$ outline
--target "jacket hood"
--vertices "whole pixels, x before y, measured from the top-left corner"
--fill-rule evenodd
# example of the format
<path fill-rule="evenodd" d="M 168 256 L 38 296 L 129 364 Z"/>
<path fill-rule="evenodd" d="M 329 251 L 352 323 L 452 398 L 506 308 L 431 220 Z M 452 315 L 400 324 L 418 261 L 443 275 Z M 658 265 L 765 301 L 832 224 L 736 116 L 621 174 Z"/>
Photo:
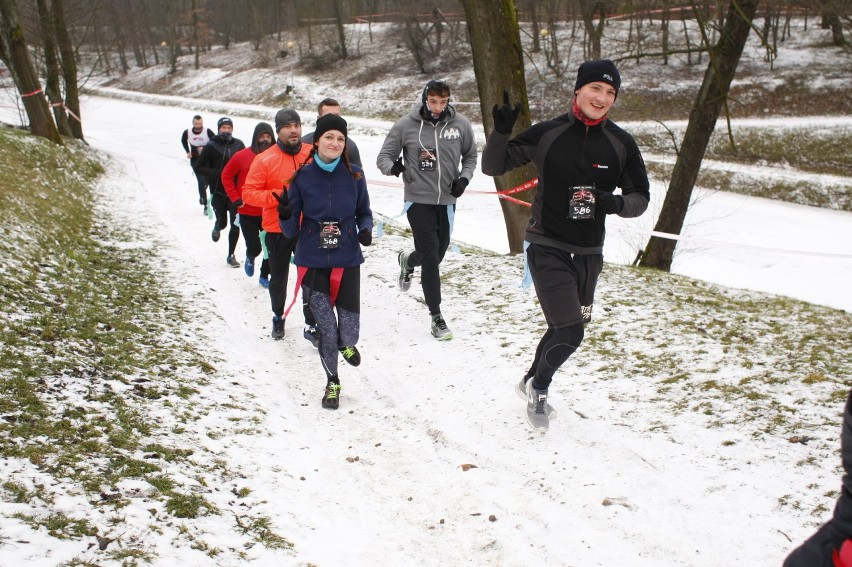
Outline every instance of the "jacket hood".
<path fill-rule="evenodd" d="M 259 153 L 258 141 L 261 134 L 267 133 L 271 136 L 273 145 L 275 142 L 275 134 L 272 128 L 267 122 L 261 122 L 256 125 L 252 138 L 251 145 L 252 150 L 255 154 Z"/>
<path fill-rule="evenodd" d="M 416 104 L 408 115 L 413 119 L 419 121 L 428 121 L 423 114 L 425 108 L 425 104 Z M 454 107 L 448 104 L 445 110 L 445 115 L 437 122 L 448 121 L 454 118 L 456 114 L 456 111 Z"/>

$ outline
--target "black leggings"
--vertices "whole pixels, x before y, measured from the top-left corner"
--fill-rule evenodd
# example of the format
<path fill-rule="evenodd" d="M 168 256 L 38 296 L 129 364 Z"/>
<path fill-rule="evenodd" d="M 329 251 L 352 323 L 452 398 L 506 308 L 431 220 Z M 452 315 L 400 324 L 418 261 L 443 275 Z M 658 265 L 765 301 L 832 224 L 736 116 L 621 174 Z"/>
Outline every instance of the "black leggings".
<path fill-rule="evenodd" d="M 262 216 L 257 216 L 240 214 L 240 229 L 243 235 L 246 247 L 246 258 L 257 258 L 262 252 L 262 248 L 259 236 L 261 229 Z M 261 265 L 260 272 L 260 276 L 268 278 L 269 272 L 268 259 L 263 259 Z"/>
<path fill-rule="evenodd" d="M 584 328 L 582 322 L 559 328 L 549 327 L 539 342 L 530 372 L 534 374 L 533 379 L 533 387 L 540 390 L 544 390 L 548 388 L 556 371 L 578 348 L 584 337 Z"/>
<path fill-rule="evenodd" d="M 273 313 L 277 316 L 282 317 L 285 309 L 287 286 L 291 258 L 298 240 L 298 235 L 290 240 L 281 233 L 267 232 L 265 238 L 266 245 L 269 257 L 269 291 Z M 306 325 L 315 325 L 314 319 L 307 304 L 303 304 L 303 312 Z"/>
<path fill-rule="evenodd" d="M 199 158 L 195 157 L 190 159 L 190 163 L 197 181 L 199 197 L 204 205 L 208 204 L 207 203 L 207 191 L 208 183 L 206 177 L 201 173 L 197 171 L 195 167 L 197 162 Z"/>
<path fill-rule="evenodd" d="M 213 193 L 211 202 L 216 218 L 216 225 L 220 230 L 224 230 L 228 225 L 229 218 L 231 226 L 228 236 L 228 254 L 229 256 L 234 254 L 240 233 L 239 227 L 233 225 L 236 215 L 236 208 L 227 196 L 217 193 Z"/>

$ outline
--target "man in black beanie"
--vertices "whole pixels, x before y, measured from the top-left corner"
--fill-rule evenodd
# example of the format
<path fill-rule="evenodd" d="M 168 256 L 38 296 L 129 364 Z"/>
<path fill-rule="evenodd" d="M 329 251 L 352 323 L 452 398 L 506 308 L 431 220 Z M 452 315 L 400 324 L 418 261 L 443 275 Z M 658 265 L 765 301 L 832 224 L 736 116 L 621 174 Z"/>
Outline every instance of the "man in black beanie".
<path fill-rule="evenodd" d="M 607 118 L 621 86 L 621 76 L 611 60 L 585 61 L 579 66 L 571 110 L 556 118 L 534 125 L 511 138 L 513 127 L 522 107 L 509 105 L 509 93 L 504 93 L 504 105 L 492 107 L 494 129 L 488 136 L 482 162 L 483 172 L 494 177 L 531 162 L 535 163 L 539 181 L 525 234 L 526 260 L 548 329 L 538 343 L 530 369 L 517 385 L 517 392 L 527 400 L 527 420 L 534 429 L 547 429 L 553 411 L 547 400 L 548 388 L 556 371 L 579 346 L 584 336 L 584 324 L 590 322 L 596 284 L 603 265 L 602 251 L 604 242 L 606 216 L 637 217 L 646 210 L 650 199 L 648 178 L 640 151 L 631 136 Z M 613 193 L 619 187 L 622 194 Z"/>
<path fill-rule="evenodd" d="M 245 147 L 243 141 L 233 137 L 233 121 L 228 117 L 221 117 L 217 123 L 218 133 L 210 139 L 202 152 L 196 167 L 205 177 L 209 183 L 211 198 L 210 203 L 215 214 L 215 222 L 210 236 L 215 243 L 219 240 L 221 231 L 225 229 L 230 221 L 230 229 L 228 235 L 228 253 L 226 257 L 226 263 L 233 268 L 239 268 L 240 264 L 235 257 L 235 252 L 240 232 L 239 227 L 234 225 L 236 218 L 237 210 L 228 197 L 221 178 L 223 169 L 234 155 Z"/>
<path fill-rule="evenodd" d="M 284 313 L 290 261 L 297 239 L 287 239 L 282 235 L 279 223 L 280 202 L 295 172 L 310 159 L 310 145 L 301 143 L 301 120 L 295 109 L 285 108 L 277 112 L 275 118 L 275 130 L 278 137 L 276 144 L 256 157 L 252 163 L 242 191 L 243 203 L 262 208 L 262 228 L 264 232 L 264 240 L 268 254 L 270 272 L 269 291 L 273 315 L 271 337 L 277 341 L 285 337 Z M 306 328 L 314 324 L 306 311 Z M 312 337 L 305 328 L 305 338 Z"/>

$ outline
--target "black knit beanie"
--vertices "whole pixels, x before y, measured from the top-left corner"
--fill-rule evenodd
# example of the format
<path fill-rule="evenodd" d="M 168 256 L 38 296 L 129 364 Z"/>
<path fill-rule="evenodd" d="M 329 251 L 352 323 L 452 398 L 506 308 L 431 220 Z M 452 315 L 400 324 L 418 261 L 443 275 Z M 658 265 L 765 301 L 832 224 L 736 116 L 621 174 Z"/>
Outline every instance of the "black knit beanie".
<path fill-rule="evenodd" d="M 335 114 L 326 114 L 316 120 L 316 128 L 314 134 L 314 143 L 318 143 L 323 134 L 331 130 L 336 130 L 341 132 L 346 138 L 347 134 L 347 123 L 345 119 Z"/>
<path fill-rule="evenodd" d="M 617 94 L 620 88 L 621 80 L 620 74 L 615 65 L 611 60 L 603 59 L 605 60 L 592 60 L 582 63 L 579 67 L 574 90 L 578 90 L 585 85 L 594 82 L 604 82 L 612 85 L 615 89 Z"/>
<path fill-rule="evenodd" d="M 285 108 L 277 111 L 275 118 L 275 127 L 276 135 L 281 129 L 281 128 L 287 124 L 292 123 L 301 124 L 301 120 L 299 114 L 294 110 L 290 108 Z"/>

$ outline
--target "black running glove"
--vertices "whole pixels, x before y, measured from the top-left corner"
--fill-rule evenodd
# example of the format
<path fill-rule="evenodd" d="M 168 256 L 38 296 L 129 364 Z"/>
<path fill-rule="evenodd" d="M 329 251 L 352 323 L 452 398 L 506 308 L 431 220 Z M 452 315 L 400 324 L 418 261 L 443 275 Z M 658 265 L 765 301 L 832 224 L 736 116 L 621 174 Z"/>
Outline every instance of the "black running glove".
<path fill-rule="evenodd" d="M 392 176 L 393 175 L 398 177 L 402 172 L 406 169 L 401 157 L 394 162 L 390 172 Z"/>
<path fill-rule="evenodd" d="M 361 245 L 365 246 L 370 246 L 372 242 L 372 236 L 371 231 L 366 229 L 362 229 L 358 234 L 358 239 Z"/>
<path fill-rule="evenodd" d="M 609 193 L 595 194 L 596 208 L 605 214 L 617 214 L 621 212 L 624 206 L 624 201 L 622 196 Z"/>
<path fill-rule="evenodd" d="M 464 192 L 469 182 L 467 178 L 460 176 L 453 181 L 451 185 L 450 191 L 451 195 L 455 198 L 459 198 Z"/>
<path fill-rule="evenodd" d="M 233 202 L 234 206 L 237 208 L 243 207 L 244 205 L 243 199 L 239 198 L 237 200 Z"/>
<path fill-rule="evenodd" d="M 287 191 L 284 189 L 280 195 L 273 192 L 272 194 L 278 202 L 277 211 L 280 220 L 287 220 L 293 215 L 293 209 L 290 203 Z"/>
<path fill-rule="evenodd" d="M 509 94 L 505 89 L 503 95 L 504 102 L 503 106 L 493 105 L 492 114 L 494 125 L 494 129 L 499 133 L 505 135 L 511 134 L 514 124 L 521 111 L 521 106 L 519 102 L 513 109 L 510 107 Z"/>

